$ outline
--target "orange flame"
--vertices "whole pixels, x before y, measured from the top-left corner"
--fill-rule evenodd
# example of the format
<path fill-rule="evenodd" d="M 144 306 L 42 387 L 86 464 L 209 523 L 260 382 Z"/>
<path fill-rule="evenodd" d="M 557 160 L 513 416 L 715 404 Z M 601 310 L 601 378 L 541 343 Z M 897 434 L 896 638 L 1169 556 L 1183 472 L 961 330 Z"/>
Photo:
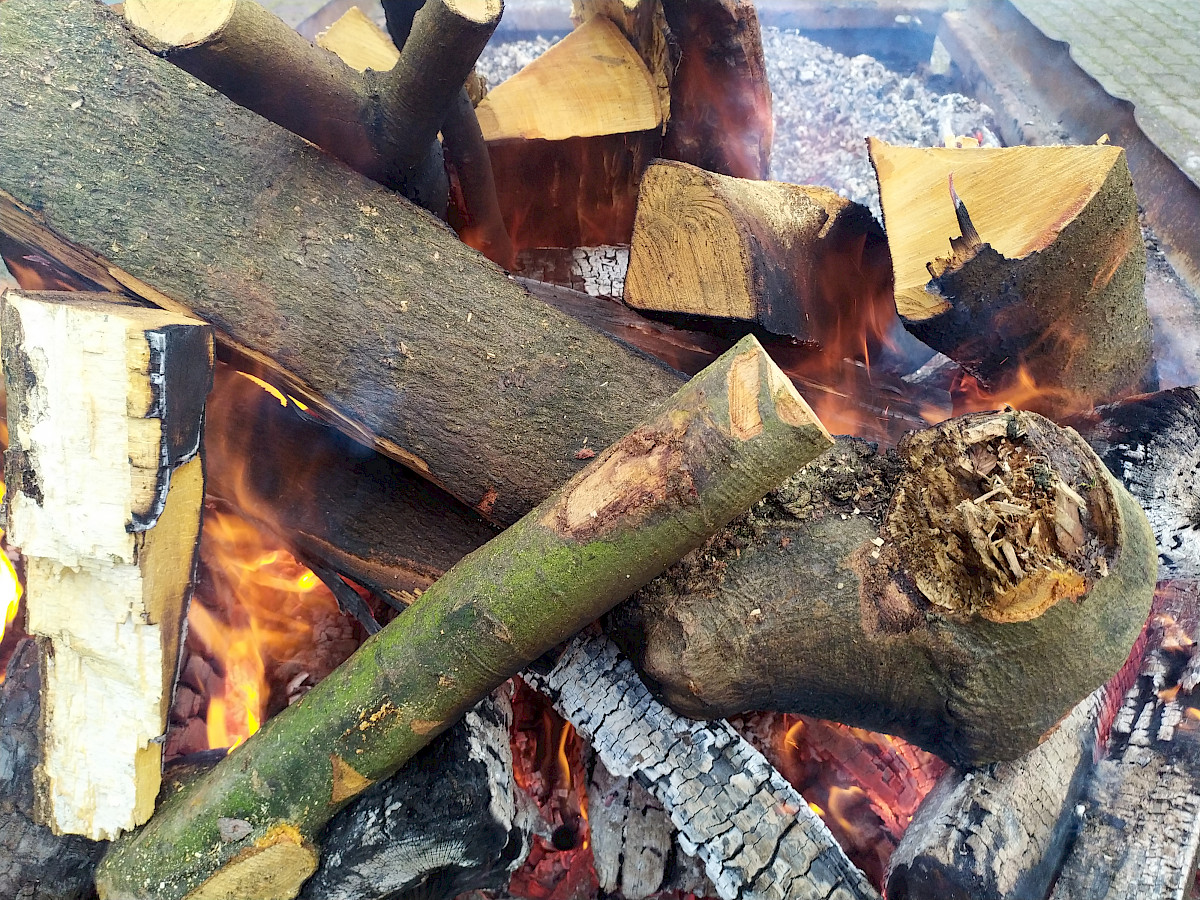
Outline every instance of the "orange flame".
<path fill-rule="evenodd" d="M 0 551 L 0 605 L 4 610 L 3 617 L 0 621 L 0 642 L 4 639 L 7 630 L 16 619 L 19 609 L 20 600 L 23 594 L 23 587 L 10 558 L 6 552 Z M 4 500 L 6 489 L 4 483 L 0 480 L 0 504 Z M 4 537 L 4 531 L 0 528 L 0 542 Z M 0 672 L 0 680 L 4 676 Z"/>

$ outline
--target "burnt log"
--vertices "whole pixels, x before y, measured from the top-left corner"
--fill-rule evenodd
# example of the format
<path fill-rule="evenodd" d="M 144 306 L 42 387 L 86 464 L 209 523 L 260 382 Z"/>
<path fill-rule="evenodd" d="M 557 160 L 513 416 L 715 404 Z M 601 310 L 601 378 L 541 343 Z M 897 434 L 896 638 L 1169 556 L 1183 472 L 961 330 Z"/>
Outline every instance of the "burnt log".
<path fill-rule="evenodd" d="M 26 639 L 16 649 L 10 659 L 0 691 L 0 895 L 18 900 L 91 900 L 94 896 L 93 871 L 107 844 L 75 835 L 58 835 L 35 819 L 35 771 L 42 758 L 38 737 L 41 703 L 40 653 L 35 639 Z"/>
<path fill-rule="evenodd" d="M 378 900 L 418 890 L 425 900 L 448 900 L 470 889 L 503 889 L 529 849 L 530 824 L 522 818 L 516 799 L 512 751 L 508 742 L 513 710 L 503 688 L 476 705 L 453 727 L 420 752 L 398 773 L 367 790 L 328 823 L 321 838 L 322 858 L 318 869 L 301 891 L 299 900 Z"/>
<path fill-rule="evenodd" d="M 964 417 L 909 436 L 893 457 L 848 440 L 780 488 L 765 503 L 615 611 L 606 627 L 661 696 L 687 715 L 714 717 L 756 708 L 797 712 L 898 735 L 958 766 L 1017 758 L 1032 749 L 1073 706 L 1113 675 L 1125 660 L 1148 614 L 1155 578 L 1153 537 L 1142 512 L 1078 436 L 1031 413 L 1009 412 Z"/>
<path fill-rule="evenodd" d="M 1200 682 L 1200 661 L 1196 641 L 1200 634 L 1200 606 L 1195 582 L 1169 583 L 1161 592 L 1166 602 L 1152 620 L 1150 647 L 1136 680 L 1125 695 L 1113 725 L 1108 755 L 1097 764 L 1081 812 L 1082 823 L 1074 847 L 1059 876 L 1050 900 L 1133 900 L 1137 898 L 1186 896 L 1194 884 L 1200 833 L 1200 718 L 1196 689 Z"/>
<path fill-rule="evenodd" d="M 610 773 L 637 778 L 660 800 L 680 834 L 679 841 L 685 851 L 702 859 L 708 876 L 721 899 L 794 900 L 874 898 L 878 896 L 863 874 L 851 863 L 818 816 L 770 764 L 725 721 L 704 723 L 685 720 L 654 699 L 627 659 L 601 634 L 574 639 L 548 671 L 529 670 L 523 677 L 554 701 L 556 709 L 586 737 Z"/>

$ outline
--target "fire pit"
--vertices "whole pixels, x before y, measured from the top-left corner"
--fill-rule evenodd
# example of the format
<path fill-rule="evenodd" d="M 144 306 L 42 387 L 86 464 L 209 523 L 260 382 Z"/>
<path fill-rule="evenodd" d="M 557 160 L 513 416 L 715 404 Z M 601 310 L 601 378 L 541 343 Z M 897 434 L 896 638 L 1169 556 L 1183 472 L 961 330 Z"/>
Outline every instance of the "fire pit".
<path fill-rule="evenodd" d="M 19 284 L 5 296 L 3 330 L 12 437 L 5 471 L 16 558 L 0 650 L 10 662 L 0 704 L 10 797 L 0 808 L 0 849 L 16 896 L 101 897 L 376 897 L 506 891 L 517 897 L 1032 897 L 1184 896 L 1195 867 L 1197 823 L 1196 452 L 1200 404 L 1179 310 L 1195 304 L 1141 228 L 1124 151 L 1114 146 L 1003 149 L 986 109 L 768 29 L 744 2 L 578 4 L 579 27 L 482 101 L 469 71 L 499 12 L 484 0 L 389 5 L 390 37 L 361 15 L 330 21 L 319 53 L 248 1 L 195 9 L 131 0 L 122 19 L 96 5 L 7 0 L 0 8 L 12 125 L 0 141 L 0 250 Z M 838 101 L 848 72 L 876 87 L 872 103 Z M 940 10 L 914 26 L 911 10 L 891 20 L 930 41 Z"/>

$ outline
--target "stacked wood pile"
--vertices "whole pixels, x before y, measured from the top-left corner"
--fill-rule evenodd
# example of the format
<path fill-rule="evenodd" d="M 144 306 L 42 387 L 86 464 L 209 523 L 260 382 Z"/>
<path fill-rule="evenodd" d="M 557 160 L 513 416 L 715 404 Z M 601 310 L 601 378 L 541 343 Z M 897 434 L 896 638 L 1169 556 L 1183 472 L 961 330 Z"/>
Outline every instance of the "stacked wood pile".
<path fill-rule="evenodd" d="M 386 1 L 390 51 L 357 57 L 361 70 L 300 39 L 247 0 L 184 7 L 164 0 L 129 0 L 124 20 L 100 5 L 8 0 L 0 8 L 0 38 L 13 65 L 1 88 L 12 119 L 0 140 L 0 253 L 48 260 L 57 287 L 98 292 L 125 318 L 210 323 L 219 355 L 299 401 L 306 418 L 276 414 L 282 447 L 320 453 L 331 479 L 298 476 L 300 495 L 278 490 L 272 463 L 255 464 L 243 480 L 261 504 L 253 514 L 308 560 L 372 635 L 361 650 L 222 761 L 164 798 L 148 822 L 107 848 L 95 880 L 103 898 L 373 896 L 358 876 L 418 838 L 379 817 L 415 800 L 396 771 L 506 679 L 641 589 L 605 623 L 657 696 L 687 715 L 719 716 L 768 705 L 898 732 L 962 767 L 1020 758 L 1122 663 L 1145 619 L 1155 578 L 1154 535 L 1137 505 L 1077 435 L 1029 412 L 984 413 L 913 433 L 893 455 L 845 440 L 800 474 L 832 441 L 787 376 L 745 331 L 772 328 L 854 367 L 880 349 L 898 321 L 885 299 L 892 267 L 957 322 L 1041 341 L 1110 328 L 1094 349 L 1037 375 L 1090 404 L 1129 389 L 1144 375 L 1145 320 L 1129 187 L 1120 151 L 1060 148 L 1051 156 L 1073 188 L 1048 191 L 1033 215 L 997 225 L 986 198 L 1021 189 L 1043 157 L 1024 153 L 891 163 L 875 148 L 884 197 L 949 189 L 909 223 L 885 202 L 891 259 L 869 214 L 826 193 L 744 180 L 763 176 L 769 138 L 757 27 L 742 1 L 581 3 L 575 37 L 477 109 L 466 86 L 471 66 L 501 12 L 497 0 Z M 874 891 L 795 792 L 724 723 L 688 724 L 660 705 L 606 641 L 593 636 L 532 675 L 591 739 L 610 770 L 648 784 L 721 897 L 871 897 Z M 549 182 L 571 186 L 551 204 L 575 216 L 567 250 L 598 239 L 630 245 L 631 302 L 718 332 L 700 336 L 653 322 L 620 343 L 537 298 L 493 263 L 511 264 L 520 216 L 508 200 L 514 168 L 541 154 Z M 488 846 L 446 849 L 385 885 L 445 896 L 508 872 L 538 827 L 509 802 L 494 726 L 490 742 L 460 736 L 493 783 Z M 700 207 L 719 209 L 690 229 L 663 227 L 664 173 L 686 173 Z M 937 231 L 951 256 L 916 276 L 901 237 L 909 230 Z M 24 302 L 71 310 L 77 297 L 12 293 L 6 297 L 5 346 L 27 347 L 16 317 Z M 978 379 L 999 383 L 1029 360 L 982 360 L 950 340 L 942 348 Z M 994 286 L 1016 283 L 1084 295 L 1076 322 L 1035 291 L 1029 310 Z M 583 134 L 597 114 L 540 120 L 557 89 L 574 91 L 614 120 Z M 739 284 L 737 309 L 667 297 L 670 285 Z M 414 603 L 382 629 L 343 575 L 395 606 Z M 750 122 L 748 145 L 711 153 L 714 122 Z M 705 271 L 705 253 L 677 254 L 688 241 L 729 249 L 721 276 Z M 31 401 L 16 411 L 17 459 L 32 446 Z M 14 481 L 15 508 L 36 503 L 38 478 Z M 874 318 L 860 357 L 843 331 Z M 154 471 L 187 467 L 164 439 Z M 696 93 L 733 82 L 748 86 L 698 106 Z M 244 404 L 220 415 L 256 440 Z M 23 368 L 8 366 L 9 386 L 38 394 Z M 178 636 L 176 620 L 152 610 L 143 618 Z M 598 205 L 608 207 L 604 234 L 588 232 Z M 644 171 L 665 147 L 682 160 Z M 667 366 L 628 344 L 666 348 Z M 1065 266 L 1086 245 L 1090 269 Z M 666 258 L 685 267 L 656 282 Z"/>

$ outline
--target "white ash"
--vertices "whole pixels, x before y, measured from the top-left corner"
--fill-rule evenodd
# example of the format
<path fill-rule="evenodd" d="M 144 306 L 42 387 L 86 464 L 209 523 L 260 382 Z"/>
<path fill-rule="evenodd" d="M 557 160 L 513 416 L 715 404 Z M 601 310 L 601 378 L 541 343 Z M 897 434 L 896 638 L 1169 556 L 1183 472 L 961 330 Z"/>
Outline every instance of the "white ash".
<path fill-rule="evenodd" d="M 865 138 L 874 136 L 895 144 L 933 146 L 942 144 L 946 136 L 982 134 L 986 145 L 998 146 L 991 110 L 972 99 L 957 93 L 937 93 L 927 88 L 920 78 L 893 72 L 868 55 L 848 57 L 792 31 L 764 28 L 763 39 L 769 82 L 773 93 L 775 130 L 771 174 L 778 181 L 824 185 L 868 206 L 879 216 L 876 181 L 866 153 Z M 476 68 L 493 88 L 546 50 L 558 38 L 500 43 L 486 48 Z"/>

